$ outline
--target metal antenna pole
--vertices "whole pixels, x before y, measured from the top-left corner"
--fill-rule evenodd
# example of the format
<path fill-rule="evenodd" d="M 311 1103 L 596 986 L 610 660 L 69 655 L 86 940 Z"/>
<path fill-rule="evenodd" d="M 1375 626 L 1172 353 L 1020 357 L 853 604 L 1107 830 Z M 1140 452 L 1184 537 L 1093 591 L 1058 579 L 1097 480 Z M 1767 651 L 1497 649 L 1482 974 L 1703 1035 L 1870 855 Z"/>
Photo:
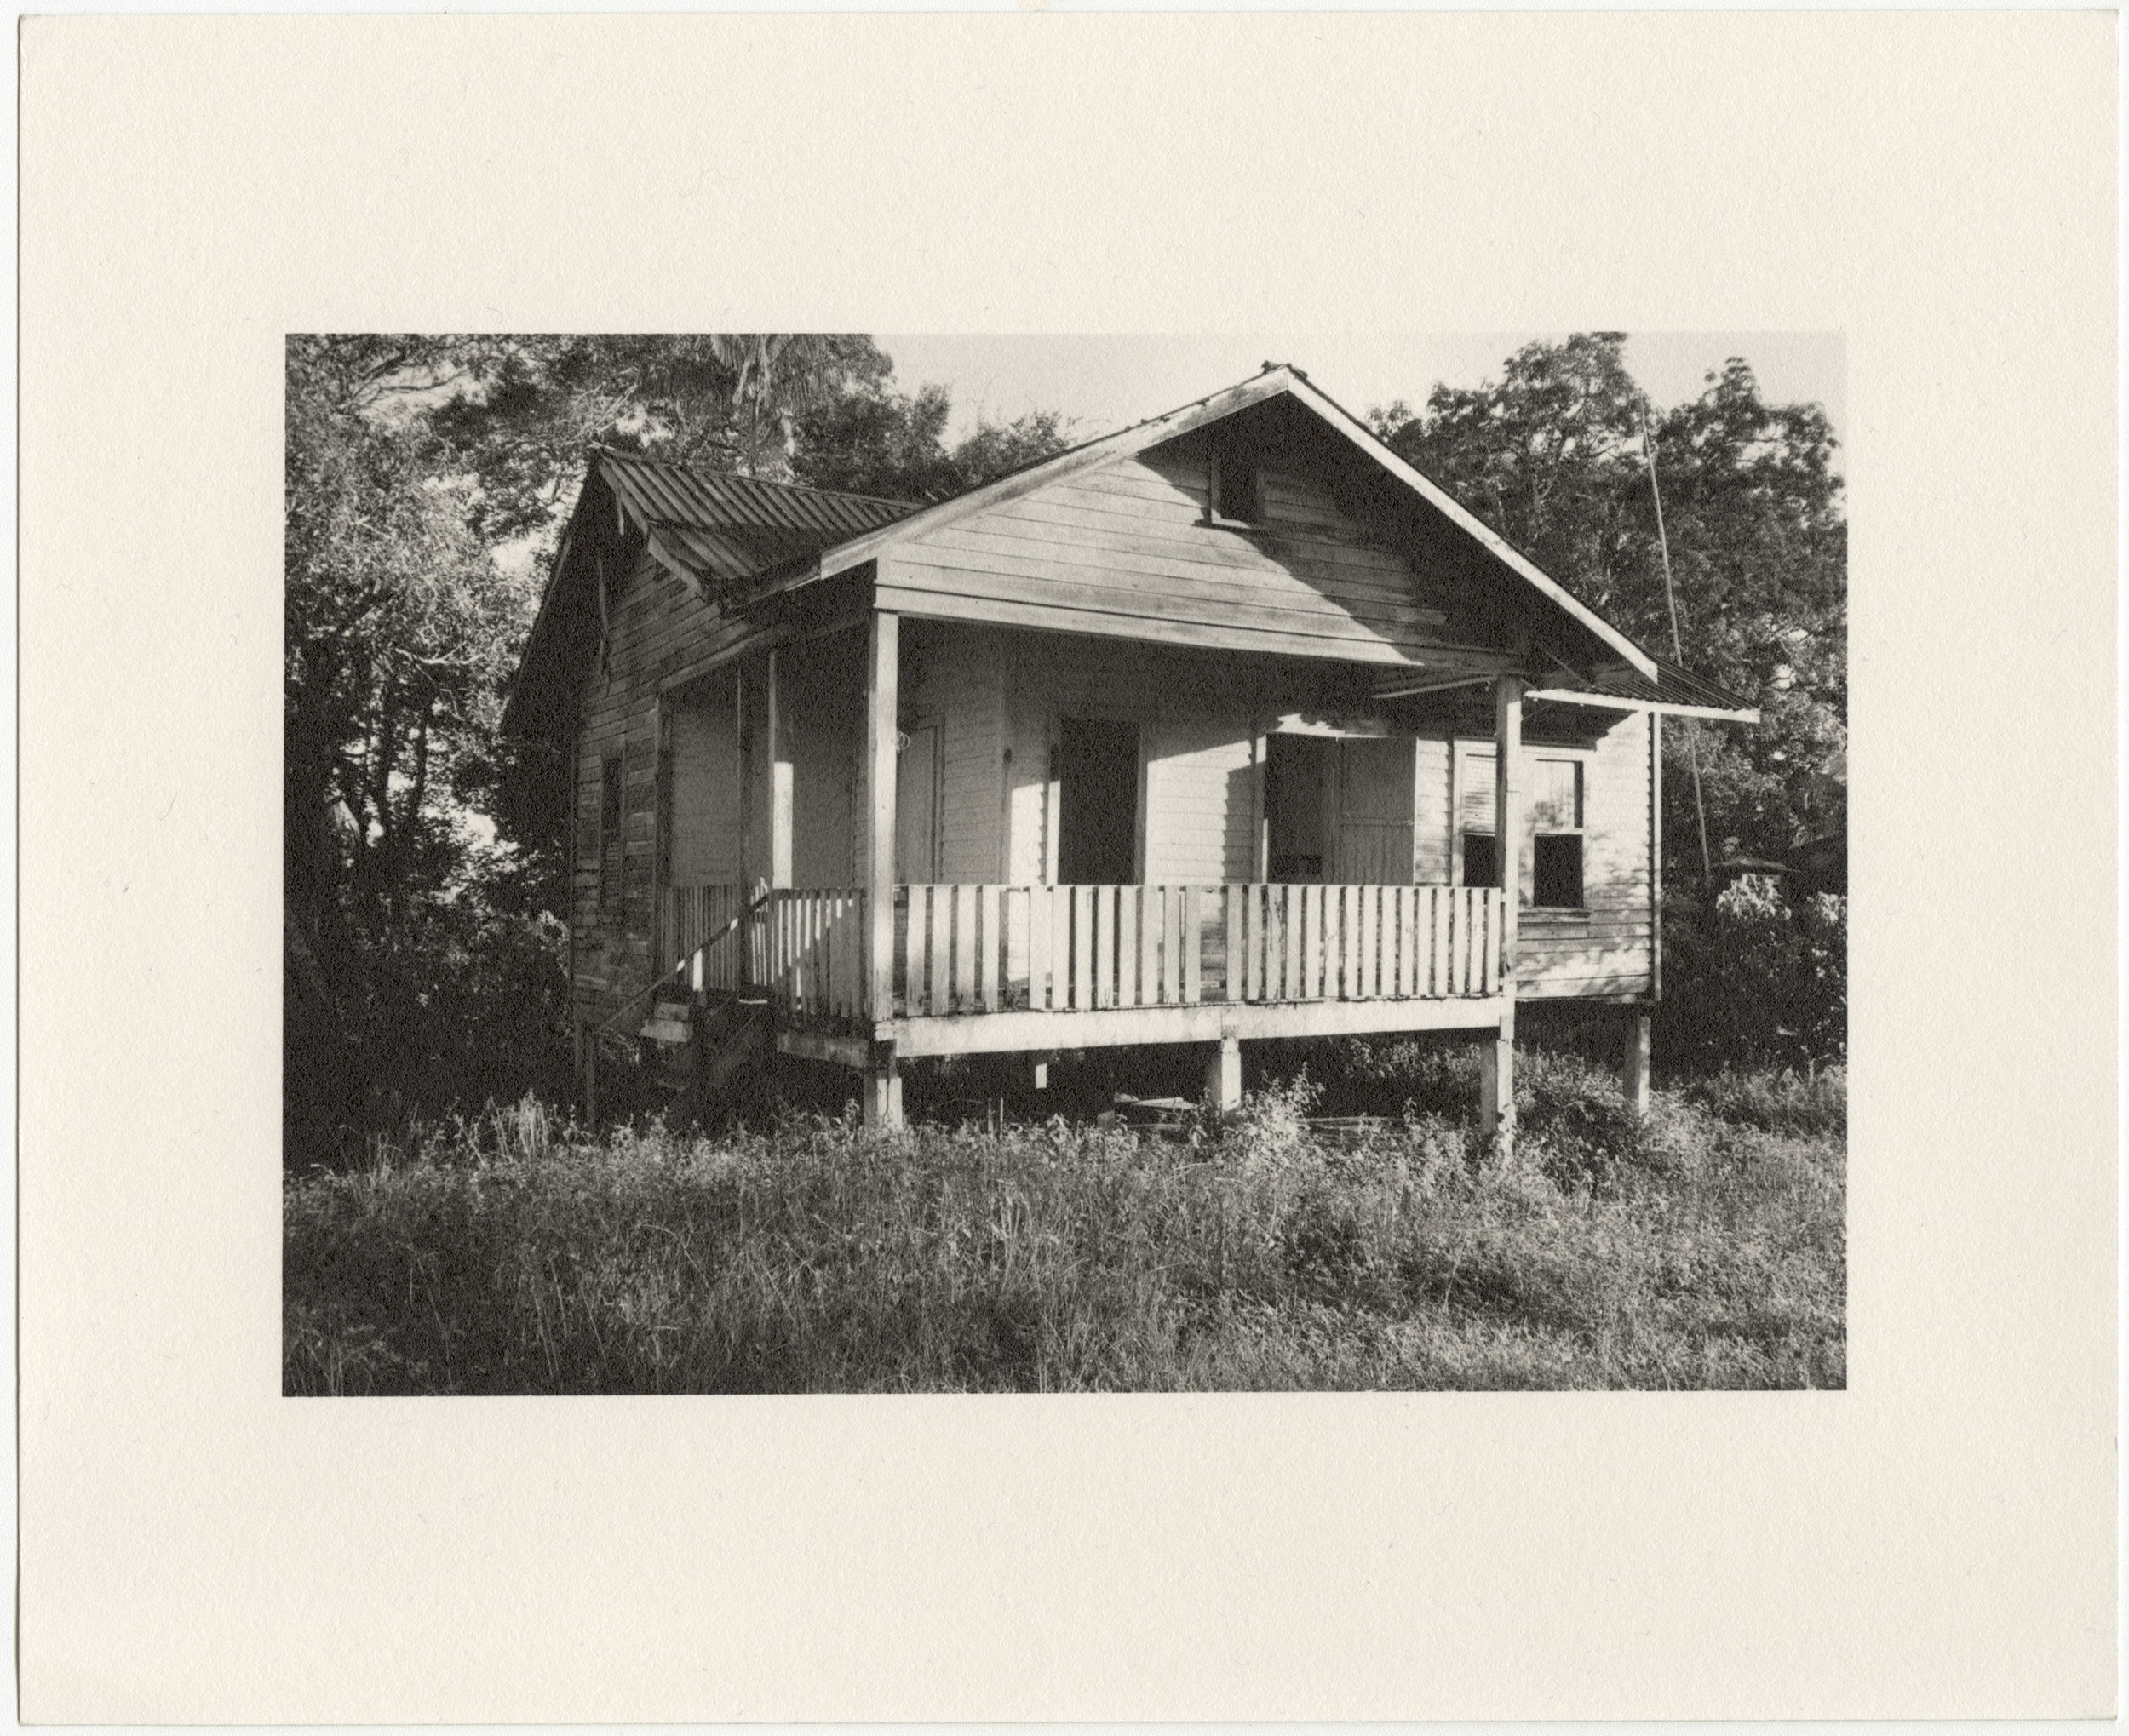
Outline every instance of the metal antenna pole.
<path fill-rule="evenodd" d="M 1667 540 L 1654 453 L 1653 430 L 1648 399 L 1644 393 L 1643 410 L 1644 458 L 1654 498 L 1674 657 L 1682 667 L 1684 660 Z M 1704 881 L 1712 886 L 1712 867 L 1708 843 L 1695 720 L 1688 717 L 1684 721 L 1693 781 Z"/>

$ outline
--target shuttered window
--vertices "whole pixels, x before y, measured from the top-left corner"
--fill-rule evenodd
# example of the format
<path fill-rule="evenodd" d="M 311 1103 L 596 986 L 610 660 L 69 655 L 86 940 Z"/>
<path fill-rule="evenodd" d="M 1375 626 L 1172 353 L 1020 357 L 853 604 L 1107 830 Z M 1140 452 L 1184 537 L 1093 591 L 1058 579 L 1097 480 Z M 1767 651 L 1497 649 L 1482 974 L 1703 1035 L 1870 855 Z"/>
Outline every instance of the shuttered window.
<path fill-rule="evenodd" d="M 1459 804 L 1458 825 L 1463 885 L 1489 886 L 1500 885 L 1499 857 L 1495 837 L 1496 815 L 1495 788 L 1496 755 L 1472 753 L 1466 756 Z"/>
<path fill-rule="evenodd" d="M 1537 757 L 1531 761 L 1524 823 L 1532 842 L 1531 903 L 1540 908 L 1581 908 L 1584 902 L 1583 765 L 1579 759 Z M 1458 833 L 1465 885 L 1497 885 L 1500 881 L 1495 779 L 1495 754 L 1471 753 L 1465 755 L 1458 807 Z"/>
<path fill-rule="evenodd" d="M 602 759 L 600 788 L 599 896 L 602 914 L 613 914 L 620 909 L 623 901 L 623 773 L 622 755 L 610 755 Z"/>

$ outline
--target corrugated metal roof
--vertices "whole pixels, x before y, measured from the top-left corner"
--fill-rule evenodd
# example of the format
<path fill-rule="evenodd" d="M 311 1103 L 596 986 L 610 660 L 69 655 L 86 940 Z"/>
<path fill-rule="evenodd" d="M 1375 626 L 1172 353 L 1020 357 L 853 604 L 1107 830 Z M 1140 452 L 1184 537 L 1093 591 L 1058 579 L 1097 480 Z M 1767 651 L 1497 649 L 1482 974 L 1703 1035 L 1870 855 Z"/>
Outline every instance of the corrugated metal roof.
<path fill-rule="evenodd" d="M 1620 668 L 1607 670 L 1584 685 L 1598 693 L 1652 702 L 1701 707 L 1711 709 L 1740 711 L 1752 708 L 1753 702 L 1736 696 L 1713 682 L 1671 661 L 1656 656 L 1659 680 L 1651 682 L 1633 670 Z"/>
<path fill-rule="evenodd" d="M 601 448 L 595 454 L 600 472 L 634 517 L 648 528 L 674 557 L 722 583 L 733 583 L 905 517 L 918 509 L 915 504 L 701 470 L 683 465 Z"/>

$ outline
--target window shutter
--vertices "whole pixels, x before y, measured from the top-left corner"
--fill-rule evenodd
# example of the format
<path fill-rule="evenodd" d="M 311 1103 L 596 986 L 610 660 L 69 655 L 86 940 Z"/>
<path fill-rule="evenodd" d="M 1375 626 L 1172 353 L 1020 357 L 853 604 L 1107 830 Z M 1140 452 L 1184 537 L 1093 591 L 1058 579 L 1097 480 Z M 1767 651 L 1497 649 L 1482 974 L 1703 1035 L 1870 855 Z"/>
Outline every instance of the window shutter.
<path fill-rule="evenodd" d="M 1459 827 L 1461 831 L 1490 834 L 1495 829 L 1495 776 L 1496 755 L 1472 753 L 1466 757 L 1460 801 Z"/>

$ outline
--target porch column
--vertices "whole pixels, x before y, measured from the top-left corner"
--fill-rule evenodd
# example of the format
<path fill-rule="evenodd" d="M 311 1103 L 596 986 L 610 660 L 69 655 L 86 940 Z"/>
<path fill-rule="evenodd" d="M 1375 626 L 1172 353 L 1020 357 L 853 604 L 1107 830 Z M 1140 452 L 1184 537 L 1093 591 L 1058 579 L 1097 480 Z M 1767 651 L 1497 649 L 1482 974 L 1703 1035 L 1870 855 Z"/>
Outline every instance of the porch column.
<path fill-rule="evenodd" d="M 866 851 L 864 865 L 866 1012 L 875 1028 L 892 1017 L 897 757 L 898 699 L 898 615 L 875 610 L 869 619 L 865 747 L 863 785 Z M 875 1043 L 864 1092 L 864 1120 L 869 1126 L 896 1127 L 901 1120 L 899 1085 L 892 1043 Z"/>
<path fill-rule="evenodd" d="M 768 655 L 766 713 L 766 765 L 768 768 L 769 884 L 772 888 L 787 889 L 793 885 L 793 830 L 795 807 L 795 773 L 789 728 L 786 723 L 788 661 L 780 650 L 772 648 Z"/>
<path fill-rule="evenodd" d="M 1651 1017 L 1646 1010 L 1634 1010 L 1626 1021 L 1621 1070 L 1621 1090 L 1630 1110 L 1636 1115 L 1644 1115 L 1650 1108 L 1650 1092 Z"/>
<path fill-rule="evenodd" d="M 1495 683 L 1495 834 L 1499 884 L 1504 891 L 1501 919 L 1500 985 L 1504 1004 L 1496 1039 L 1481 1051 L 1481 1132 L 1498 1138 L 1504 1149 L 1512 1143 L 1514 1131 L 1513 1054 L 1518 921 L 1521 885 L 1520 858 L 1522 772 L 1520 765 L 1523 680 L 1516 676 L 1503 676 Z"/>

